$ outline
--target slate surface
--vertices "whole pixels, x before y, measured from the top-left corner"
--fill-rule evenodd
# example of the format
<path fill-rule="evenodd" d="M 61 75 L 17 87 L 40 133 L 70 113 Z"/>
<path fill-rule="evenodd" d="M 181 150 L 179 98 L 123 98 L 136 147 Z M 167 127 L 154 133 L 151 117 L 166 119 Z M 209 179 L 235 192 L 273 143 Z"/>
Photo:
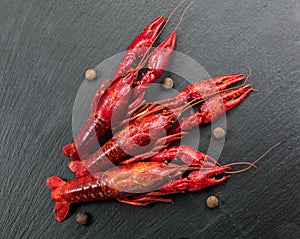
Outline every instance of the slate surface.
<path fill-rule="evenodd" d="M 158 204 L 144 208 L 133 207 L 112 201 L 74 206 L 67 220 L 62 223 L 55 222 L 52 211 L 54 204 L 50 198 L 50 190 L 45 187 L 46 178 L 54 174 L 70 180 L 73 176 L 67 169 L 67 160 L 61 154 L 61 147 L 72 140 L 71 125 L 73 103 L 83 78 L 84 70 L 119 52 L 123 51 L 136 34 L 151 20 L 160 15 L 167 15 L 175 5 L 175 1 L 90 1 L 0 0 L 0 106 L 1 118 L 0 122 L 1 188 L 0 195 L 1 201 L 0 238 L 98 238 L 136 238 L 147 237 L 176 238 L 181 237 L 214 238 L 299 238 L 299 119 L 300 36 L 299 32 L 300 14 L 300 1 L 287 0 L 243 1 L 238 0 L 222 1 L 217 0 L 203 1 L 198 0 L 191 8 L 178 32 L 177 50 L 195 59 L 213 76 L 229 73 L 247 73 L 247 66 L 252 66 L 253 74 L 250 81 L 261 92 L 251 94 L 245 102 L 227 115 L 228 133 L 220 162 L 227 163 L 237 160 L 252 161 L 273 144 L 279 141 L 285 142 L 259 163 L 259 169 L 235 176 L 224 184 L 196 193 L 174 196 L 176 203 L 172 205 Z M 93 215 L 89 226 L 78 226 L 74 220 L 76 213 L 83 210 Z M 213 193 L 221 200 L 219 209 L 209 210 L 205 205 L 205 198 Z M 176 25 L 175 19 L 169 29 Z"/>

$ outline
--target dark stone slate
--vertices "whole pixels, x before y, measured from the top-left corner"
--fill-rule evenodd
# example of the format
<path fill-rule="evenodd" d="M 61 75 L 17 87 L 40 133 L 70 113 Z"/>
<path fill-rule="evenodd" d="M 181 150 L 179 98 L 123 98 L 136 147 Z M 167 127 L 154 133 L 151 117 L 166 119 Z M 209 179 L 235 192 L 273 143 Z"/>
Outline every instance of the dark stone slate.
<path fill-rule="evenodd" d="M 224 149 L 219 161 L 224 164 L 238 160 L 252 161 L 277 141 L 285 142 L 259 163 L 259 168 L 240 175 L 235 175 L 226 183 L 200 192 L 175 196 L 175 205 L 157 204 L 144 208 L 133 207 L 112 201 L 83 204 L 72 207 L 69 217 L 62 223 L 56 223 L 52 212 L 54 204 L 50 198 L 50 190 L 45 187 L 46 178 L 55 174 L 69 180 L 74 177 L 67 168 L 67 160 L 61 153 L 62 146 L 72 140 L 71 127 L 72 109 L 76 94 L 82 81 L 84 70 L 119 52 L 123 51 L 136 34 L 151 20 L 160 15 L 167 15 L 176 3 L 169 1 L 89 1 L 1 0 L 0 5 L 0 106 L 1 118 L 0 122 L 1 188 L 0 194 L 2 215 L 0 219 L 0 238 L 118 238 L 146 238 L 150 237 L 173 238 L 183 237 L 206 238 L 300 238 L 299 223 L 299 115 L 300 39 L 299 29 L 300 17 L 300 1 L 278 0 L 252 1 L 228 0 L 198 1 L 192 6 L 178 31 L 177 50 L 195 59 L 213 76 L 231 73 L 247 73 L 247 66 L 251 66 L 253 74 L 249 81 L 261 92 L 251 94 L 246 101 L 227 115 L 228 131 Z M 92 214 L 92 222 L 87 226 L 76 225 L 75 216 L 78 211 L 86 211 Z M 210 211 L 205 205 L 205 199 L 212 194 L 216 194 L 220 201 L 220 207 Z M 174 27 L 178 18 L 179 12 L 170 25 L 168 31 Z M 165 32 L 160 39 L 167 37 Z"/>

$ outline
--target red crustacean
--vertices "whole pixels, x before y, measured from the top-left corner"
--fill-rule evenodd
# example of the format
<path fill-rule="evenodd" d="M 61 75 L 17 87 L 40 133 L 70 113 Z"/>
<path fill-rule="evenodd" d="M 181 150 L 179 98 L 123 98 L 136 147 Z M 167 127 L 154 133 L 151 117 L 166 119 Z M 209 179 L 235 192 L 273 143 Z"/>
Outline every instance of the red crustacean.
<path fill-rule="evenodd" d="M 214 175 L 219 175 L 231 169 L 227 167 L 218 166 L 208 160 L 199 159 L 198 165 L 179 165 L 170 163 L 168 164 L 161 162 L 140 162 L 133 164 L 115 167 L 104 172 L 99 173 L 93 176 L 89 175 L 85 177 L 67 182 L 55 176 L 51 177 L 47 180 L 47 186 L 52 190 L 52 198 L 55 202 L 55 217 L 57 221 L 61 221 L 66 217 L 71 203 L 75 203 L 99 200 L 106 200 L 109 198 L 114 198 L 123 203 L 138 206 L 144 206 L 156 202 L 172 202 L 172 200 L 163 196 L 175 193 L 181 193 L 185 191 L 195 191 L 224 182 L 230 176 L 222 176 L 218 179 L 214 178 Z M 192 171 L 187 177 L 183 178 L 181 176 L 184 171 Z"/>
<path fill-rule="evenodd" d="M 85 176 L 89 173 L 95 173 L 99 171 L 104 170 L 110 167 L 114 164 L 126 164 L 139 161 L 143 158 L 148 158 L 152 156 L 171 142 L 180 139 L 182 135 L 187 134 L 184 132 L 197 125 L 207 124 L 214 120 L 237 105 L 244 100 L 253 89 L 250 85 L 243 85 L 232 89 L 228 89 L 219 95 L 215 94 L 203 103 L 198 112 L 192 114 L 188 117 L 181 119 L 180 123 L 176 123 L 182 111 L 188 109 L 187 104 L 175 109 L 171 110 L 167 108 L 163 105 L 158 107 L 158 111 L 153 114 L 155 108 L 150 110 L 151 114 L 144 116 L 140 113 L 138 118 L 129 123 L 128 126 L 117 133 L 108 141 L 94 153 L 85 159 L 81 160 L 73 160 L 69 162 L 69 166 L 70 170 L 76 173 L 77 177 Z M 226 78 L 225 85 L 229 85 L 230 80 L 235 83 L 244 79 L 243 75 L 232 75 Z M 200 99 L 193 99 L 200 101 L 207 97 L 199 94 Z M 212 91 L 207 91 L 207 94 L 212 94 Z M 145 114 L 149 112 L 146 107 Z M 219 84 L 219 88 L 223 87 Z M 188 86 L 189 89 L 193 87 Z"/>
<path fill-rule="evenodd" d="M 117 77 L 110 85 L 107 89 L 102 92 L 98 92 L 95 97 L 92 104 L 92 113 L 81 130 L 76 137 L 73 143 L 64 146 L 63 151 L 64 155 L 73 158 L 78 158 L 78 150 L 81 155 L 87 153 L 86 151 L 94 145 L 101 136 L 110 129 L 112 111 L 118 107 L 125 106 L 129 103 L 130 95 L 133 84 L 136 80 L 138 74 L 138 70 L 127 70 L 127 64 L 126 66 L 126 71 L 122 68 L 117 71 L 120 72 L 126 72 L 122 74 L 116 73 Z M 159 18 L 150 24 L 152 31 L 149 36 L 148 26 L 137 38 L 138 40 L 133 42 L 137 43 L 140 41 L 145 44 L 149 43 L 153 44 L 153 40 L 157 37 L 157 33 L 163 22 L 164 18 Z M 175 34 L 169 36 L 164 46 L 174 47 L 175 39 Z M 135 48 L 132 46 L 130 52 L 135 52 Z M 137 48 L 137 53 L 140 53 L 141 48 Z M 145 38 L 150 40 L 145 42 Z M 125 65 L 122 61 L 121 66 Z M 128 56 L 124 58 L 127 60 Z"/>
<path fill-rule="evenodd" d="M 160 152 L 151 159 L 151 162 L 141 162 L 115 167 L 103 172 L 98 172 L 94 176 L 90 175 L 66 182 L 60 178 L 55 176 L 48 178 L 46 185 L 53 190 L 51 196 L 55 203 L 54 213 L 57 221 L 61 222 L 67 216 L 70 204 L 99 200 L 106 200 L 110 198 L 114 198 L 120 202 L 136 206 L 145 206 L 157 202 L 163 202 L 170 203 L 174 201 L 166 196 L 172 194 L 198 191 L 211 186 L 217 185 L 224 182 L 229 179 L 231 174 L 235 174 L 247 171 L 254 166 L 273 149 L 282 143 L 280 142 L 270 148 L 252 163 L 246 162 L 236 162 L 221 166 L 215 159 L 189 146 L 183 145 L 171 147 Z M 232 171 L 230 167 L 237 165 L 248 165 L 243 170 Z M 181 165 L 166 162 L 174 159 L 180 159 Z"/>
<path fill-rule="evenodd" d="M 130 110 L 135 108 L 142 100 L 145 91 L 148 85 L 160 77 L 167 65 L 175 46 L 176 38 L 176 31 L 181 22 L 179 22 L 174 31 L 170 33 L 168 37 L 149 55 L 147 54 L 162 31 L 162 26 L 164 22 L 165 18 L 161 16 L 153 21 L 137 36 L 127 49 L 125 56 L 119 65 L 113 80 L 107 79 L 97 92 L 92 102 L 92 111 L 81 130 L 77 135 L 73 143 L 64 146 L 63 151 L 64 155 L 73 159 L 78 159 L 87 156 L 89 151 L 106 132 L 111 129 L 112 122 L 112 113 L 117 112 L 114 116 L 114 121 L 122 121 L 124 117 L 128 117 L 130 113 L 126 116 L 121 114 L 126 109 Z M 148 61 L 147 72 L 142 75 L 141 79 L 137 81 L 138 73 Z M 169 16 L 167 23 L 178 7 L 185 1 L 181 1 L 173 10 Z M 129 105 L 132 93 L 132 89 L 133 91 L 134 101 Z M 136 58 L 141 58 L 140 62 L 135 66 Z M 105 87 L 109 82 L 110 84 L 106 90 Z M 136 85 L 135 89 L 132 88 Z"/>

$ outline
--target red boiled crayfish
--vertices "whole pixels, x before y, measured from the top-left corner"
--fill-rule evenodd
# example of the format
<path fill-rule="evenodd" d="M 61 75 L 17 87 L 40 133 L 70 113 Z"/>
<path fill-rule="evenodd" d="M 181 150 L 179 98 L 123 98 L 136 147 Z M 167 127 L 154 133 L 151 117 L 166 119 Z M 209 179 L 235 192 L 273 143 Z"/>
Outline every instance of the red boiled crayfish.
<path fill-rule="evenodd" d="M 269 149 L 253 163 L 243 162 L 239 162 L 228 164 L 223 166 L 217 163 L 215 159 L 188 146 L 182 145 L 169 148 L 162 151 L 152 158 L 152 162 L 139 162 L 112 168 L 104 172 L 100 172 L 94 175 L 90 175 L 66 182 L 60 178 L 55 176 L 48 178 L 46 185 L 52 190 L 52 198 L 55 202 L 54 214 L 57 221 L 63 221 L 68 213 L 69 207 L 72 203 L 76 203 L 100 200 L 106 200 L 110 198 L 114 198 L 120 202 L 136 206 L 145 206 L 157 202 L 173 203 L 172 199 L 165 196 L 172 194 L 198 191 L 211 186 L 217 185 L 229 179 L 231 174 L 240 173 L 246 171 L 252 167 L 274 148 L 281 144 L 278 143 Z M 237 171 L 231 171 L 230 166 L 247 164 L 249 166 L 245 168 Z M 183 165 L 164 162 L 180 158 Z"/>
<path fill-rule="evenodd" d="M 57 221 L 62 221 L 67 215 L 71 203 L 75 203 L 99 200 L 106 200 L 110 198 L 114 198 L 121 202 L 136 206 L 144 206 L 156 202 L 172 202 L 171 198 L 164 198 L 165 195 L 176 193 L 182 193 L 186 191 L 197 191 L 207 187 L 221 183 L 227 180 L 230 176 L 222 176 L 218 180 L 214 176 L 230 171 L 230 167 L 224 166 L 219 166 L 214 164 L 215 160 L 210 161 L 208 157 L 207 160 L 199 157 L 198 164 L 191 165 L 185 165 L 167 164 L 163 162 L 140 162 L 113 168 L 99 173 L 94 176 L 90 175 L 66 182 L 57 177 L 50 177 L 47 181 L 47 186 L 52 190 L 52 198 L 55 202 L 55 217 Z M 183 178 L 181 176 L 184 171 L 190 171 L 189 175 Z"/>
<path fill-rule="evenodd" d="M 87 156 L 89 151 L 95 144 L 107 131 L 111 129 L 112 113 L 117 112 L 119 113 L 114 115 L 114 121 L 122 121 L 123 118 L 130 116 L 130 112 L 126 115 L 120 112 L 127 112 L 123 109 L 134 109 L 142 100 L 145 91 L 148 85 L 160 77 L 166 67 L 175 46 L 176 38 L 176 30 L 180 24 L 180 21 L 175 30 L 149 55 L 147 55 L 156 40 L 162 32 L 161 28 L 166 18 L 161 16 L 150 23 L 132 42 L 127 49 L 125 56 L 119 65 L 113 80 L 106 80 L 97 92 L 92 103 L 92 110 L 91 114 L 76 137 L 73 143 L 64 146 L 63 151 L 64 155 L 73 159 L 79 159 L 79 153 L 81 157 Z M 137 79 L 139 71 L 144 67 L 147 62 L 147 72 L 143 74 L 140 80 Z M 167 22 L 176 10 L 184 1 L 181 1 L 170 14 Z M 129 105 L 132 93 L 135 101 Z M 138 58 L 142 58 L 137 66 L 135 63 Z M 108 82 L 111 82 L 107 89 L 103 89 Z"/>

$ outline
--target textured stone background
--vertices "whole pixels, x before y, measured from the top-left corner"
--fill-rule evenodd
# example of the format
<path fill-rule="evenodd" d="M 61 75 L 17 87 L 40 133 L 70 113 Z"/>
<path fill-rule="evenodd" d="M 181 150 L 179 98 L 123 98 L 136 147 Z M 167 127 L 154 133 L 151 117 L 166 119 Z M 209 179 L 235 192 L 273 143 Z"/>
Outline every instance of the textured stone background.
<path fill-rule="evenodd" d="M 62 223 L 55 222 L 52 211 L 54 204 L 50 198 L 50 190 L 45 187 L 46 178 L 54 174 L 70 180 L 73 176 L 67 169 L 67 161 L 61 154 L 61 147 L 72 140 L 71 127 L 72 107 L 78 89 L 82 81 L 84 70 L 123 50 L 133 38 L 146 24 L 159 15 L 167 15 L 175 5 L 175 1 L 90 1 L 0 0 L 0 113 L 0 145 L 1 171 L 0 176 L 1 238 L 89 238 L 100 236 L 104 238 L 121 237 L 139 238 L 144 237 L 174 237 L 233 238 L 249 237 L 299 238 L 299 119 L 300 36 L 299 32 L 300 16 L 300 2 L 291 0 L 254 0 L 206 1 L 198 0 L 191 8 L 178 32 L 177 50 L 195 59 L 213 76 L 229 73 L 247 73 L 247 66 L 252 66 L 253 72 L 250 82 L 261 92 L 251 94 L 246 101 L 228 114 L 228 134 L 220 162 L 227 163 L 237 160 L 252 161 L 273 144 L 279 141 L 285 142 L 259 163 L 259 168 L 233 177 L 226 183 L 200 192 L 175 196 L 175 205 L 157 204 L 144 208 L 138 208 L 112 201 L 77 205 L 73 207 L 67 220 Z M 92 220 L 89 226 L 78 226 L 74 220 L 76 213 L 82 210 L 92 213 Z M 206 196 L 216 194 L 222 203 L 218 209 L 210 210 L 205 206 Z M 175 19 L 168 29 L 172 29 L 176 23 Z M 166 32 L 160 39 L 166 38 Z"/>

